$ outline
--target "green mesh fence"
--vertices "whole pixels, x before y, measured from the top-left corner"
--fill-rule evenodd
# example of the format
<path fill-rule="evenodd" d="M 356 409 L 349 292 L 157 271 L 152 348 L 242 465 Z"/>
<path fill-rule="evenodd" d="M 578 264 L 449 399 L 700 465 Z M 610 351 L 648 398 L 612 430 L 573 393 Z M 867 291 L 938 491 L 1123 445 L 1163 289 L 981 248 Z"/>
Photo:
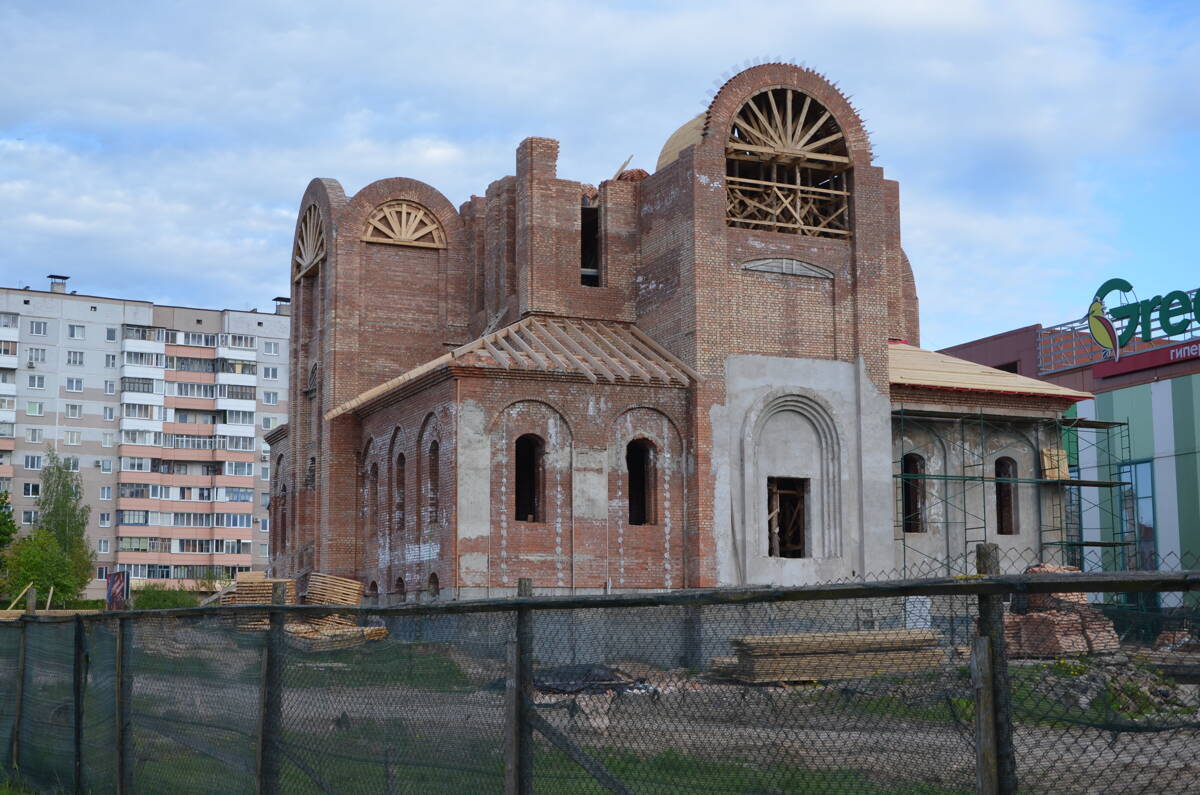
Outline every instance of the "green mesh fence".
<path fill-rule="evenodd" d="M 0 624 L 0 718 L 6 774 L 36 792 L 74 791 L 77 758 L 82 792 L 117 792 L 123 772 L 126 792 L 448 793 L 504 791 L 514 728 L 517 643 L 528 643 L 533 793 L 946 793 L 975 791 L 977 689 L 971 674 L 979 598 L 970 594 L 897 595 L 890 585 L 860 598 L 742 603 L 715 592 L 710 603 L 556 608 L 547 600 L 531 602 L 528 636 L 519 635 L 515 610 L 494 604 L 471 613 L 454 604 L 357 611 L 340 618 L 371 633 L 329 627 L 329 613 L 296 607 L 277 611 L 273 629 L 265 609 L 86 616 L 82 621 L 82 668 L 76 669 L 76 621 L 42 618 Z M 1194 792 L 1200 789 L 1200 683 L 1200 617 L 1178 591 L 1132 597 L 1012 595 L 1004 617 L 1017 775 L 1022 792 Z M 21 711 L 16 760 L 8 757 L 18 703 Z M 26 636 L 24 684 L 17 676 L 22 631 Z"/>

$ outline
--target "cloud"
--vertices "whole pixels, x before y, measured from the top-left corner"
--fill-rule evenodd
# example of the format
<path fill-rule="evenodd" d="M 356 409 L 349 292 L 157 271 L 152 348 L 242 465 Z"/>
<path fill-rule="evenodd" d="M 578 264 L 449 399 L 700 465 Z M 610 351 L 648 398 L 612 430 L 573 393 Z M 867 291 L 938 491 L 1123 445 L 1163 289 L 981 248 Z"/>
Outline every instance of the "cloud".
<path fill-rule="evenodd" d="M 903 235 L 921 293 L 925 344 L 945 345 L 1028 322 L 1063 320 L 1075 314 L 1077 284 L 1094 270 L 1138 255 L 1117 195 L 1128 174 L 1182 175 L 1197 167 L 1193 152 L 1180 150 L 1177 137 L 1199 120 L 1200 25 L 1189 9 L 1069 0 L 795 3 L 774 0 L 613 5 L 564 2 L 398 4 L 385 0 L 330 5 L 289 2 L 148 4 L 116 0 L 108 4 L 16 2 L 0 7 L 0 43 L 7 54 L 0 85 L 0 232 L 8 244 L 2 283 L 15 284 L 33 273 L 70 272 L 79 290 L 229 306 L 260 305 L 286 289 L 289 242 L 302 189 L 313 176 L 337 177 L 350 193 L 378 178 L 401 175 L 431 182 L 457 204 L 512 170 L 515 145 L 528 134 L 561 139 L 560 175 L 595 184 L 633 153 L 635 166 L 652 168 L 665 137 L 702 109 L 712 91 L 750 59 L 775 56 L 804 61 L 838 82 L 864 114 L 879 164 L 901 182 Z M 1002 309 L 984 316 L 963 311 L 964 299 Z"/>

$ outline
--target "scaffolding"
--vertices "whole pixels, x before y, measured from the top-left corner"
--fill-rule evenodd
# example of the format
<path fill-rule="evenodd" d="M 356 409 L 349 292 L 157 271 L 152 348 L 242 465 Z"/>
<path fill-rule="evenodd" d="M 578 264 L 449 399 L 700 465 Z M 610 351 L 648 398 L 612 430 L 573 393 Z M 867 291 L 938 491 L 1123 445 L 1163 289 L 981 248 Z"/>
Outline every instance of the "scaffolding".
<path fill-rule="evenodd" d="M 1140 552 L 1137 523 L 1129 508 L 1129 482 L 1118 478 L 1129 459 L 1131 448 L 1127 423 L 1068 417 L 1017 416 L 899 408 L 893 412 L 895 500 L 894 534 L 900 576 L 958 575 L 974 573 L 973 551 L 977 543 L 995 542 L 1012 551 L 1013 563 L 1055 563 L 1096 571 L 1117 571 L 1142 568 L 1147 557 Z M 999 476 L 995 462 L 1008 457 L 1013 464 L 1014 477 Z M 1022 506 L 1020 527 L 1011 523 L 1016 506 Z M 934 549 L 934 531 L 941 531 L 945 543 Z M 1028 528 L 1028 519 L 1035 519 L 1032 535 Z"/>

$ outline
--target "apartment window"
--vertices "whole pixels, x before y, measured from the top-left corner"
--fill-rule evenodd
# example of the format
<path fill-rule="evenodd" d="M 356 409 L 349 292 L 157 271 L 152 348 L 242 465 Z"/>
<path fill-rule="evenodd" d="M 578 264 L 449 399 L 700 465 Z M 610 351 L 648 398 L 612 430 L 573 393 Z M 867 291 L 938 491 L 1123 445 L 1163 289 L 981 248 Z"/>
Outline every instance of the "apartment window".
<path fill-rule="evenodd" d="M 103 432 L 102 435 L 102 447 L 110 447 L 114 446 L 115 442 L 115 433 L 111 432 Z"/>
<path fill-rule="evenodd" d="M 65 439 L 65 444 L 69 446 L 77 446 L 81 444 L 81 432 L 69 430 L 64 433 Z"/>
<path fill-rule="evenodd" d="M 263 391 L 263 402 L 267 405 L 277 405 L 278 401 L 279 393 L 275 391 Z"/>
<path fill-rule="evenodd" d="M 29 330 L 30 335 L 37 336 L 46 336 L 47 332 L 47 321 L 30 321 Z"/>
<path fill-rule="evenodd" d="M 68 377 L 66 380 L 66 391 L 71 392 L 83 392 L 83 379 L 76 377 Z"/>
<path fill-rule="evenodd" d="M 16 328 L 19 324 L 19 318 L 18 314 L 5 312 L 0 314 L 0 328 Z"/>
<path fill-rule="evenodd" d="M 22 524 L 27 525 L 35 525 L 39 520 L 39 511 L 35 510 L 24 510 L 22 513 Z"/>
<path fill-rule="evenodd" d="M 112 500 L 112 486 L 100 486 L 100 500 Z"/>
<path fill-rule="evenodd" d="M 14 399 L 7 397 L 0 397 L 0 410 L 13 410 L 15 405 Z"/>
<path fill-rule="evenodd" d="M 264 354 L 269 355 L 278 355 L 280 350 L 278 342 L 266 341 L 264 344 Z"/>
<path fill-rule="evenodd" d="M 66 364 L 72 366 L 84 366 L 84 351 L 70 350 L 67 353 Z"/>
<path fill-rule="evenodd" d="M 514 490 L 515 504 L 515 520 L 523 522 L 540 522 L 544 520 L 542 513 L 542 497 L 544 442 L 541 438 L 533 434 L 525 434 L 517 439 L 515 445 L 515 486 Z"/>
<path fill-rule="evenodd" d="M 268 508 L 270 504 L 270 492 L 260 492 L 260 506 L 264 508 Z"/>
<path fill-rule="evenodd" d="M 124 362 L 126 365 L 162 368 L 166 362 L 166 357 L 160 353 L 135 351 L 124 351 Z M 194 360 L 197 361 L 204 361 L 211 362 L 211 360 Z M 211 371 L 211 363 L 208 371 Z"/>
<path fill-rule="evenodd" d="M 261 469 L 261 480 L 265 481 L 269 481 L 269 466 L 262 466 Z"/>
<path fill-rule="evenodd" d="M 235 334 L 228 335 L 228 344 L 231 348 L 254 349 L 257 342 L 256 337 L 247 335 Z"/>
<path fill-rule="evenodd" d="M 64 469 L 71 472 L 79 472 L 80 466 L 80 460 L 78 456 L 66 456 L 61 459 Z"/>
<path fill-rule="evenodd" d="M 111 474 L 113 470 L 113 461 L 110 459 L 99 459 L 100 469 L 101 473 L 106 474 Z"/>
<path fill-rule="evenodd" d="M 995 461 L 995 491 L 997 526 L 997 533 L 1003 535 L 1015 535 L 1018 530 L 1016 484 L 1012 481 L 1018 477 L 1016 462 L 1011 457 L 1001 457 Z"/>
<path fill-rule="evenodd" d="M 265 430 L 269 430 L 275 427 L 276 419 L 273 417 L 267 416 L 262 418 L 262 428 Z"/>
<path fill-rule="evenodd" d="M 107 368 L 117 368 L 117 354 L 105 354 L 105 362 L 104 366 Z"/>
<path fill-rule="evenodd" d="M 46 360 L 46 349 L 39 347 L 29 347 L 27 350 L 27 359 L 29 363 L 44 363 Z"/>
<path fill-rule="evenodd" d="M 147 404 L 133 403 L 122 403 L 122 416 L 126 418 L 131 418 L 155 420 L 162 420 L 162 407 Z"/>
<path fill-rule="evenodd" d="M 115 407 L 109 406 L 104 406 L 103 409 L 103 419 L 106 421 L 115 421 Z"/>
<path fill-rule="evenodd" d="M 223 462 L 224 474 L 232 476 L 253 476 L 253 464 L 249 462 L 239 462 L 227 461 Z"/>
<path fill-rule="evenodd" d="M 260 526 L 259 528 L 260 532 L 269 532 L 269 524 L 270 522 L 269 517 L 263 517 L 260 521 Z"/>
<path fill-rule="evenodd" d="M 9 422 L 0 422 L 0 438 L 13 438 L 15 433 L 15 423 Z M 3 405 L 4 400 L 0 400 L 0 408 L 12 409 L 12 400 L 7 400 L 8 406 Z"/>
<path fill-rule="evenodd" d="M 645 438 L 629 441 L 626 451 L 626 464 L 628 476 L 628 524 L 633 525 L 647 525 L 655 523 L 655 505 L 654 472 L 655 450 L 654 445 Z"/>
<path fill-rule="evenodd" d="M 121 471 L 132 471 L 147 472 L 151 471 L 151 459 L 140 457 L 131 457 L 121 456 Z"/>
<path fill-rule="evenodd" d="M 68 327 L 68 339 L 76 339 L 80 340 L 85 338 L 85 329 L 83 325 L 69 324 Z"/>
<path fill-rule="evenodd" d="M 96 570 L 96 580 L 107 580 L 109 572 L 109 566 L 98 566 Z"/>
<path fill-rule="evenodd" d="M 926 463 L 923 457 L 915 453 L 908 453 L 903 456 L 901 462 L 901 486 L 902 528 L 904 533 L 925 533 L 926 471 Z"/>
<path fill-rule="evenodd" d="M 108 327 L 110 328 L 106 328 L 106 341 L 117 341 L 117 329 L 113 327 Z"/>
<path fill-rule="evenodd" d="M 220 384 L 222 385 L 215 385 L 219 387 L 218 397 L 241 400 L 255 400 L 255 387 L 251 385 Z"/>
<path fill-rule="evenodd" d="M 149 524 L 149 512 L 144 510 L 117 510 L 117 523 L 120 525 L 125 525 L 144 526 Z M 127 539 L 122 539 L 121 544 Z"/>
<path fill-rule="evenodd" d="M 224 490 L 225 501 L 232 502 L 250 502 L 253 500 L 254 490 L 251 488 L 242 488 L 226 487 Z"/>
<path fill-rule="evenodd" d="M 36 498 L 40 496 L 40 482 L 25 482 L 23 485 L 23 496 L 27 498 Z"/>
<path fill-rule="evenodd" d="M 80 419 L 82 416 L 82 404 L 74 403 L 67 403 L 64 408 L 65 410 L 65 417 L 68 419 Z"/>
<path fill-rule="evenodd" d="M 29 389 L 44 390 L 45 388 L 45 376 L 41 375 L 29 374 L 27 377 L 27 385 Z"/>
<path fill-rule="evenodd" d="M 104 393 L 107 395 L 114 395 L 116 392 L 116 382 L 113 380 L 106 380 L 104 383 Z"/>
<path fill-rule="evenodd" d="M 17 356 L 17 342 L 6 340 L 0 340 L 0 355 L 9 356 Z"/>
<path fill-rule="evenodd" d="M 218 527 L 237 528 L 250 528 L 253 518 L 251 514 L 233 513 L 213 514 L 214 526 Z"/>
<path fill-rule="evenodd" d="M 279 376 L 278 372 L 279 368 L 274 366 L 267 366 L 263 368 L 263 378 L 267 380 L 278 380 Z"/>
<path fill-rule="evenodd" d="M 103 554 L 110 553 L 110 541 L 107 539 L 100 539 L 97 543 L 97 552 Z M 99 516 L 99 523 L 101 527 L 106 527 L 111 526 L 111 513 L 101 513 Z"/>
<path fill-rule="evenodd" d="M 268 548 L 267 544 L 259 544 L 259 556 L 267 556 L 268 552 Z"/>
<path fill-rule="evenodd" d="M 806 507 L 809 479 L 778 477 L 768 477 L 768 530 L 769 552 L 770 557 L 802 558 L 807 556 L 805 543 L 806 529 Z"/>
<path fill-rule="evenodd" d="M 35 444 L 43 442 L 43 428 L 25 428 L 25 438 L 26 442 Z"/>
<path fill-rule="evenodd" d="M 254 412 L 240 411 L 231 410 L 226 412 L 226 418 L 225 420 L 227 424 L 244 425 L 254 425 Z"/>
<path fill-rule="evenodd" d="M 43 416 L 44 412 L 44 404 L 40 401 L 28 401 L 26 405 L 26 414 L 29 416 Z"/>

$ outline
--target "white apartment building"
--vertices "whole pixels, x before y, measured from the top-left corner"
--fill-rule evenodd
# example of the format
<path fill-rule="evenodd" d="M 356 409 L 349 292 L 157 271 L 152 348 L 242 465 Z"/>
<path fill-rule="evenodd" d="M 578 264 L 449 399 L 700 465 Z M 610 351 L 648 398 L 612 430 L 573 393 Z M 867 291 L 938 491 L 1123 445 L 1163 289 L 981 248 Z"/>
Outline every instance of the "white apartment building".
<path fill-rule="evenodd" d="M 66 291 L 67 276 L 52 276 L 49 291 L 0 287 L 0 490 L 9 490 L 15 518 L 26 530 L 36 525 L 40 474 L 48 450 L 53 450 L 80 473 L 85 499 L 92 509 L 87 533 L 96 555 L 96 577 L 85 596 L 103 596 L 104 578 L 112 569 L 129 571 L 135 588 L 145 580 L 189 586 L 201 579 L 221 579 L 249 569 L 265 569 L 268 557 L 270 461 L 263 435 L 287 421 L 290 316 L 285 298 L 277 300 L 275 313 L 164 306 L 142 301 L 79 295 Z"/>

